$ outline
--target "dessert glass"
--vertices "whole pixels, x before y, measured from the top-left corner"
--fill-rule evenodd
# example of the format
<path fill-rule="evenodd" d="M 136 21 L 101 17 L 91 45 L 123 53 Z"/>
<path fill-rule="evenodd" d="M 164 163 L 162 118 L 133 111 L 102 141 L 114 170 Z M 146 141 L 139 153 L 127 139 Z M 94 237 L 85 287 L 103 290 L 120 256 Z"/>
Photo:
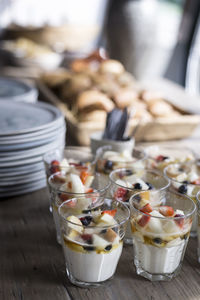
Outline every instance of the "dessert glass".
<path fill-rule="evenodd" d="M 198 246 L 197 250 L 198 260 L 200 264 L 200 192 L 198 192 L 197 195 L 197 221 L 198 219 L 197 224 L 197 234 Z"/>
<path fill-rule="evenodd" d="M 110 199 L 100 197 L 83 209 L 79 207 L 79 201 L 75 198 L 62 203 L 58 210 L 60 218 L 62 242 L 62 245 L 65 259 L 67 276 L 72 283 L 78 286 L 84 287 L 93 286 L 97 286 L 109 279 L 114 275 L 118 262 L 122 252 L 123 245 L 123 241 L 126 225 L 130 215 L 129 209 L 121 202 Z M 86 196 L 87 202 L 91 203 L 90 196 Z M 73 208 L 71 204 L 73 201 Z"/>
<path fill-rule="evenodd" d="M 171 183 L 170 190 L 183 194 L 185 194 L 189 197 L 196 203 L 196 196 L 198 192 L 199 190 L 200 192 L 200 167 L 196 164 L 195 163 L 185 164 L 181 163 L 183 164 L 172 164 L 168 166 L 164 169 L 164 173 L 167 178 L 169 178 L 169 179 Z M 193 222 L 191 232 L 191 236 L 194 237 L 197 235 L 197 214 L 196 212 Z"/>
<path fill-rule="evenodd" d="M 147 167 L 150 168 L 159 169 L 157 170 L 163 171 L 165 167 L 172 163 L 182 163 L 191 162 L 195 160 L 195 156 L 192 150 L 188 148 L 179 147 L 163 146 L 154 145 L 146 148 L 144 150 L 147 156 Z"/>
<path fill-rule="evenodd" d="M 111 186 L 110 191 L 113 199 L 124 202 L 129 208 L 129 200 L 132 195 L 142 190 L 159 190 L 163 194 L 170 185 L 170 181 L 156 170 L 134 168 L 130 169 L 124 168 L 112 171 L 109 177 L 111 182 Z M 127 244 L 133 244 L 132 238 L 131 225 L 128 221 L 124 242 Z"/>
<path fill-rule="evenodd" d="M 109 175 L 113 170 L 121 168 L 131 168 L 132 166 L 140 168 L 144 168 L 145 166 L 146 160 L 146 156 L 144 152 L 134 148 L 132 152 L 126 151 L 120 152 L 116 152 L 115 147 L 114 149 L 111 145 L 109 146 L 104 146 L 97 149 L 95 161 L 96 161 L 96 170 L 101 173 L 105 175 Z"/>
<path fill-rule="evenodd" d="M 81 167 L 79 166 L 90 168 L 88 169 L 94 168 L 94 157 L 92 153 L 88 150 L 86 148 L 82 148 L 74 146 L 69 146 L 64 148 L 59 148 L 53 151 L 51 151 L 47 153 L 43 156 L 43 161 L 44 161 L 47 178 L 48 179 L 50 175 L 61 171 L 62 170 L 68 169 L 69 165 L 71 167 Z"/>
<path fill-rule="evenodd" d="M 50 176 L 48 181 L 50 188 L 50 204 L 52 208 L 52 211 L 56 229 L 56 233 L 57 241 L 60 245 L 61 242 L 60 227 L 58 212 L 58 208 L 61 203 L 71 198 L 77 197 L 79 200 L 79 207 L 81 204 L 83 208 L 88 205 L 87 198 L 88 194 L 89 195 L 94 198 L 89 199 L 95 199 L 100 196 L 105 196 L 106 193 L 111 183 L 102 176 L 102 175 L 97 173 L 93 174 L 94 178 L 91 185 L 82 192 L 66 192 L 64 187 L 67 182 L 69 175 L 73 174 L 71 171 L 68 174 L 65 170 L 64 172 L 59 172 L 54 174 Z M 74 168 L 74 175 L 77 175 L 77 169 Z"/>
<path fill-rule="evenodd" d="M 142 276 L 152 281 L 170 280 L 179 273 L 184 256 L 192 224 L 192 220 L 196 209 L 196 206 L 192 199 L 185 195 L 171 192 L 166 192 L 164 197 L 159 191 L 146 191 L 135 194 L 130 198 L 131 224 L 133 238 L 134 258 L 134 262 L 137 274 Z M 145 200 L 148 205 L 145 210 L 144 204 Z"/>

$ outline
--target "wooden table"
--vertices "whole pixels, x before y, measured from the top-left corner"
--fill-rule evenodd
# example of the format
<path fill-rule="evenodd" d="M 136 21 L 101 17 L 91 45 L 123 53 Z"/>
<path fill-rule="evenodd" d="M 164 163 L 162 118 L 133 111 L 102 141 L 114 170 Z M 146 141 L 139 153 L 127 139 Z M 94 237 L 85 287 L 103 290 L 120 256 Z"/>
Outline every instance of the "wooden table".
<path fill-rule="evenodd" d="M 56 243 L 54 223 L 49 208 L 48 194 L 45 188 L 42 190 L 22 196 L 17 197 L 0 202 L 0 238 L 1 242 L 0 247 L 0 299 L 3 300 L 52 300 L 82 300 L 96 300 L 100 299 L 113 300 L 155 300 L 195 300 L 200 299 L 200 265 L 197 261 L 197 242 L 196 238 L 190 238 L 181 272 L 179 276 L 170 282 L 151 282 L 141 277 L 136 275 L 133 263 L 133 251 L 132 246 L 125 246 L 114 279 L 98 288 L 85 289 L 76 287 L 70 284 L 65 274 L 65 268 L 63 255 L 61 247 Z"/>

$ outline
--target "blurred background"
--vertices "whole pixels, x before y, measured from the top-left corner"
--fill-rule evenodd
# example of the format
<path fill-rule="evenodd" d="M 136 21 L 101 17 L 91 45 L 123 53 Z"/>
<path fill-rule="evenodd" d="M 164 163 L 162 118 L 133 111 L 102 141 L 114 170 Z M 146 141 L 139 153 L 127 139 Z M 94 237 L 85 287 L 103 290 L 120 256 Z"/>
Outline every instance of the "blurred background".
<path fill-rule="evenodd" d="M 199 93 L 200 84 L 199 79 L 199 18 L 200 0 L 194 0 L 78 0 L 71 1 L 67 0 L 47 1 L 19 0 L 0 0 L 1 51 L 1 65 L 10 64 L 24 65 L 32 62 L 30 58 L 34 56 L 34 50 L 37 52 L 50 50 L 56 54 L 62 54 L 64 58 L 63 64 L 69 63 L 72 59 L 86 55 L 101 45 L 106 48 L 110 57 L 120 60 L 128 71 L 132 73 L 137 79 L 160 77 L 165 77 L 185 86 L 192 93 Z M 43 67 L 51 69 L 60 62 L 59 56 L 54 55 L 43 63 Z M 21 60 L 24 54 L 26 52 L 26 62 Z M 39 63 L 39 59 L 35 59 L 35 63 Z M 8 43 L 14 41 L 15 43 Z"/>

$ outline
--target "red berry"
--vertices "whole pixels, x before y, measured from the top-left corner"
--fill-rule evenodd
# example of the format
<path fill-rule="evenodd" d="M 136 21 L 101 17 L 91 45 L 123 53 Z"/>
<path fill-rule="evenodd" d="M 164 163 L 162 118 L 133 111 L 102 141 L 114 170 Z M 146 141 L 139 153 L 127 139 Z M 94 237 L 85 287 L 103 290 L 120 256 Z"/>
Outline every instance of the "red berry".
<path fill-rule="evenodd" d="M 159 211 L 163 216 L 170 217 L 174 216 L 174 209 L 170 206 L 160 206 L 159 209 Z"/>
<path fill-rule="evenodd" d="M 113 217 L 114 217 L 117 211 L 117 209 L 112 209 L 114 210 L 106 210 L 101 213 L 102 215 L 106 214 L 108 214 Z"/>
<path fill-rule="evenodd" d="M 52 162 L 51 160 L 51 166 L 55 165 L 59 166 L 60 164 L 61 163 L 57 160 L 53 160 Z"/>
<path fill-rule="evenodd" d="M 60 200 L 64 202 L 65 201 L 69 199 L 69 196 L 64 193 L 61 193 L 59 196 Z"/>
<path fill-rule="evenodd" d="M 160 155 L 156 157 L 156 161 L 159 162 L 161 162 L 166 158 L 162 155 Z"/>
<path fill-rule="evenodd" d="M 89 244 L 92 244 L 92 235 L 90 234 L 83 234 L 82 233 L 81 238 Z"/>
<path fill-rule="evenodd" d="M 143 227 L 147 225 L 147 224 L 150 220 L 151 216 L 149 214 L 147 215 L 148 214 L 144 215 L 139 219 L 138 224 L 139 226 Z"/>
<path fill-rule="evenodd" d="M 59 165 L 51 165 L 50 169 L 50 173 L 53 174 L 61 171 L 61 169 Z"/>
<path fill-rule="evenodd" d="M 179 219 L 174 219 L 174 220 L 179 227 L 182 228 L 183 228 L 184 222 L 184 215 L 178 214 L 177 214 L 173 217 L 177 218 L 176 217 Z M 183 218 L 178 218 L 178 217 L 182 217 Z"/>
<path fill-rule="evenodd" d="M 148 213 L 152 212 L 152 208 L 150 204 L 148 203 L 140 209 L 141 212 Z"/>
<path fill-rule="evenodd" d="M 114 195 L 114 198 L 119 201 L 126 201 L 127 199 L 128 190 L 125 189 L 120 187 L 120 188 L 117 189 Z"/>

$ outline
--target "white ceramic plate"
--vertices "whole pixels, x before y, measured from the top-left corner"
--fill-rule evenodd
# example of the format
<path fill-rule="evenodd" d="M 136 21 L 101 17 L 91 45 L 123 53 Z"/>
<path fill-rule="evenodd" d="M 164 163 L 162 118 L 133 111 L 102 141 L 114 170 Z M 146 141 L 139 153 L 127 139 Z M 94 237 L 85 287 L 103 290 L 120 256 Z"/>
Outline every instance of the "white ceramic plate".
<path fill-rule="evenodd" d="M 36 172 L 44 170 L 44 163 L 42 162 L 37 162 L 39 163 L 29 164 L 21 166 L 14 167 L 0 168 L 0 181 L 2 178 L 6 178 L 8 179 L 12 176 L 18 176 L 23 175 L 30 174 L 30 172 Z"/>
<path fill-rule="evenodd" d="M 4 177 L 5 178 L 1 178 L 0 183 L 0 187 L 6 187 L 7 190 L 9 190 L 9 186 L 11 186 L 21 184 L 30 183 L 39 180 L 44 180 L 46 177 L 44 170 L 41 171 L 24 175 L 20 176 L 16 176 L 8 178 Z"/>
<path fill-rule="evenodd" d="M 30 187 L 30 185 L 26 185 L 20 190 L 21 189 L 17 190 L 13 190 L 5 191 L 0 192 L 0 198 L 4 198 L 14 196 L 20 195 L 28 193 L 44 188 L 46 185 L 46 181 L 40 181 L 36 183 L 31 185 Z"/>

